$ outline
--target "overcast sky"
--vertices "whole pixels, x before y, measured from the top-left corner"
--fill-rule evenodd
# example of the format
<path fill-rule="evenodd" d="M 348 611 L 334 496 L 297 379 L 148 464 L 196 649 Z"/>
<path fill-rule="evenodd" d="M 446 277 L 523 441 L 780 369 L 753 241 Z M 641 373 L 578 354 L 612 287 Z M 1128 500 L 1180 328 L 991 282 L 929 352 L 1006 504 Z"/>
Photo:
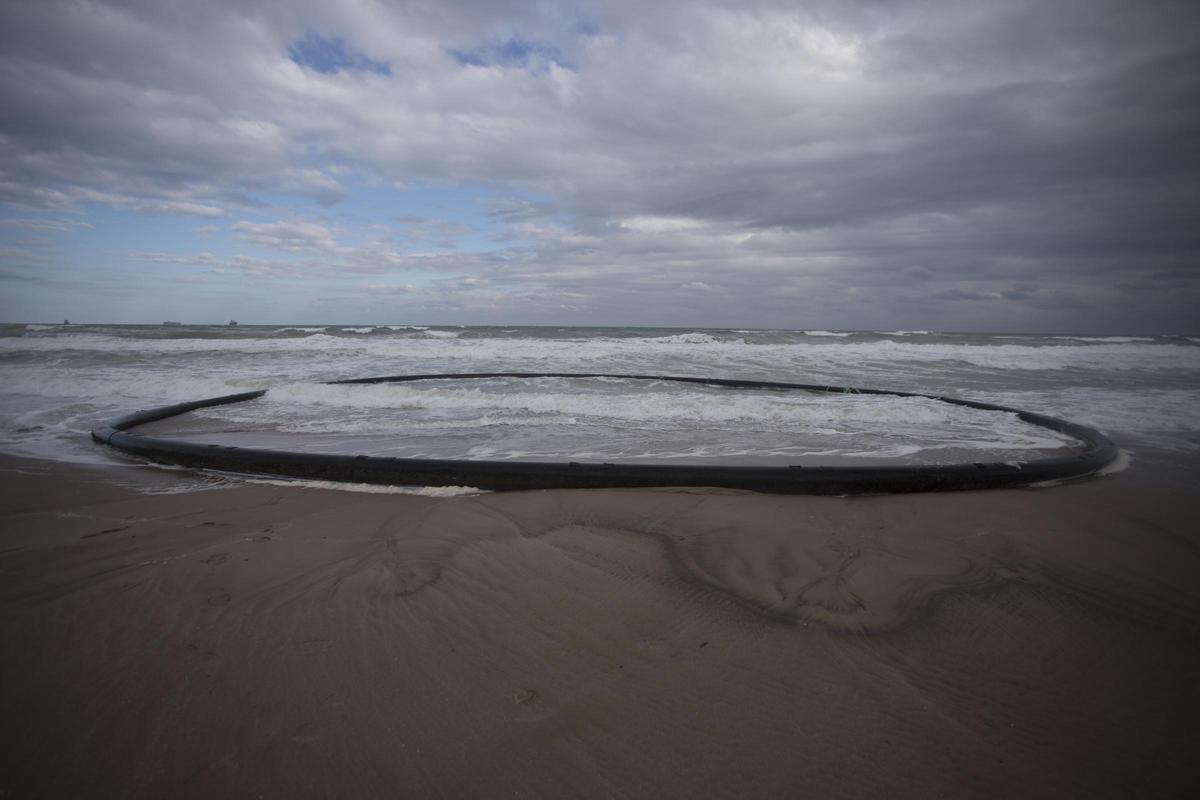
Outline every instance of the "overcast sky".
<path fill-rule="evenodd" d="M 1200 3 L 1090 0 L 627 2 L 187 0 L 104 1 L 5 0 L 0 12 L 0 320 L 138 322 L 495 323 L 1108 332 L 1198 332 L 1200 321 Z"/>

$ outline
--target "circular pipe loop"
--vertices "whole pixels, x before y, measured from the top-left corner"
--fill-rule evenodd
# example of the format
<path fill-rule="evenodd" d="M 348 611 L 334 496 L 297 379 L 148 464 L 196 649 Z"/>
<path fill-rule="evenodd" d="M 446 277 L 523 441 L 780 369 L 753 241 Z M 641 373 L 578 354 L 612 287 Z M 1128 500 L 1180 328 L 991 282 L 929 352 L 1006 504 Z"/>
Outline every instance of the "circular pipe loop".
<path fill-rule="evenodd" d="M 478 373 L 400 375 L 330 381 L 332 385 L 393 383 L 443 379 L 530 378 L 607 378 L 670 381 L 728 388 L 920 397 L 974 409 L 1015 413 L 1022 421 L 1079 439 L 1082 446 L 1070 453 L 1028 461 L 906 466 L 724 466 L 504 461 L 405 458 L 307 453 L 194 443 L 138 435 L 127 432 L 140 425 L 172 417 L 201 408 L 244 402 L 264 396 L 265 389 L 149 409 L 118 417 L 91 432 L 95 441 L 156 462 L 252 475 L 403 486 L 468 486 L 488 490 L 518 490 L 572 488 L 715 487 L 789 494 L 843 495 L 1001 488 L 1076 478 L 1096 473 L 1117 458 L 1117 449 L 1106 437 L 1090 427 L 1023 410 L 964 399 L 898 391 L 760 381 L 671 376 L 541 372 L 490 372 Z"/>

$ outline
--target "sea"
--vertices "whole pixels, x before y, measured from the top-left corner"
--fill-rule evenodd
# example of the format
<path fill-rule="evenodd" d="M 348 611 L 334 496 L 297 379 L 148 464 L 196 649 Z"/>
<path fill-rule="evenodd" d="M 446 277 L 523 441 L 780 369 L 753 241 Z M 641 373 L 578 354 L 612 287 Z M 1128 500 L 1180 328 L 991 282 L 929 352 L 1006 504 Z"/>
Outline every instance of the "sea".
<path fill-rule="evenodd" d="M 332 380 L 408 374 L 498 372 L 576 372 L 746 379 L 904 391 L 977 400 L 1033 411 L 1093 426 L 1111 438 L 1136 466 L 1139 458 L 1172 462 L 1186 470 L 1200 461 L 1200 337 L 952 333 L 923 330 L 883 331 L 384 325 L 95 325 L 6 324 L 0 327 L 0 451 L 42 459 L 129 466 L 129 458 L 90 441 L 89 430 L 113 417 L 139 409 L 252 390 L 267 390 L 258 400 L 197 411 L 138 430 L 185 440 L 304 451 L 398 456 L 504 460 L 732 464 L 920 464 L 1032 459 L 1074 444 L 1062 436 L 1022 422 L 1014 414 L 968 409 L 923 398 L 727 389 L 642 379 L 448 379 L 392 384 L 326 386 Z"/>

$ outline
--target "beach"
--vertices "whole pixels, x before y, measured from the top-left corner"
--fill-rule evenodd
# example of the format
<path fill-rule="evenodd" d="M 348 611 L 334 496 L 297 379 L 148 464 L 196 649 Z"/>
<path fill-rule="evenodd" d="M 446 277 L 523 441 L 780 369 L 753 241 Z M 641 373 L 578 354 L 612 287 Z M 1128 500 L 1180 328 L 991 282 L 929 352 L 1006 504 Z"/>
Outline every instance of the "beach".
<path fill-rule="evenodd" d="M 203 490 L 188 472 L 3 458 L 0 556 L 0 679 L 5 738 L 0 757 L 0 796 L 9 797 L 1162 797 L 1183 795 L 1193 783 L 1194 722 L 1200 707 L 1200 501 L 1194 461 L 1177 455 L 1102 477 L 1049 488 L 854 498 L 786 497 L 717 490 L 545 491 L 430 497 L 218 482 Z"/>

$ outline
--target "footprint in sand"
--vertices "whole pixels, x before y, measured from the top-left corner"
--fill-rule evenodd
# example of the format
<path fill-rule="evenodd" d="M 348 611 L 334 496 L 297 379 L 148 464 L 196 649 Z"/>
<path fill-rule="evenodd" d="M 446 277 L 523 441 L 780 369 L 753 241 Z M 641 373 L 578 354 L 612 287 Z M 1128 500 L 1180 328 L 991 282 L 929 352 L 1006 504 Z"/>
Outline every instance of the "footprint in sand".
<path fill-rule="evenodd" d="M 540 695 L 536 690 L 529 688 L 522 688 L 513 692 L 512 697 L 514 704 L 519 705 L 525 705 L 536 701 Z"/>
<path fill-rule="evenodd" d="M 229 557 L 228 553 L 223 552 L 212 555 L 201 562 L 213 566 L 225 564 Z"/>

